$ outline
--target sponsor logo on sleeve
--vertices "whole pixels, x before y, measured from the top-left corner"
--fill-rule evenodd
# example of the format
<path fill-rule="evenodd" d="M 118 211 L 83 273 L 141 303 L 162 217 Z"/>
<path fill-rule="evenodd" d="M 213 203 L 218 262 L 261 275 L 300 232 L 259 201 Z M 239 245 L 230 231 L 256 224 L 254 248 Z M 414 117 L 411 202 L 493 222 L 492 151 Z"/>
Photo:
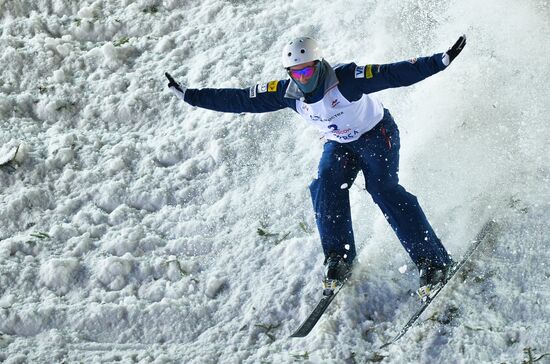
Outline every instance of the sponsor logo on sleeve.
<path fill-rule="evenodd" d="M 410 62 L 408 63 L 415 64 L 417 62 L 417 58 L 413 58 L 407 61 Z"/>
<path fill-rule="evenodd" d="M 268 84 L 261 84 L 263 85 L 258 85 L 258 89 L 257 92 L 259 93 L 263 93 L 267 92 L 268 88 Z"/>
<path fill-rule="evenodd" d="M 249 96 L 250 98 L 254 98 L 256 97 L 256 93 L 257 85 L 252 86 L 249 90 Z"/>
<path fill-rule="evenodd" d="M 368 65 L 364 66 L 357 66 L 355 70 L 355 78 L 364 78 L 369 79 L 373 77 L 373 65 Z"/>
<path fill-rule="evenodd" d="M 367 65 L 365 69 L 365 78 L 369 79 L 373 77 L 373 74 L 372 69 L 373 65 Z"/>
<path fill-rule="evenodd" d="M 275 92 L 277 91 L 278 81 L 276 80 L 272 81 L 270 81 L 267 86 L 267 91 L 270 92 Z"/>
<path fill-rule="evenodd" d="M 357 66 L 355 70 L 355 78 L 363 78 L 365 73 L 365 66 Z"/>

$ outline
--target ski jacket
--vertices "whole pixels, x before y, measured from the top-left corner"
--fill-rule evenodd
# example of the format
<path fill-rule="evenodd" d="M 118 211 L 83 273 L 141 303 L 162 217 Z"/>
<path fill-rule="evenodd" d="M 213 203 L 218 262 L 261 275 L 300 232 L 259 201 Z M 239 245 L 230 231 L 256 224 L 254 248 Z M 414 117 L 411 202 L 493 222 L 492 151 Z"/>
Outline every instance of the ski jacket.
<path fill-rule="evenodd" d="M 372 94 L 385 89 L 411 85 L 445 69 L 441 52 L 429 57 L 423 57 L 395 63 L 359 65 L 352 63 L 342 64 L 332 67 L 324 60 L 327 72 L 324 85 L 312 94 L 304 95 L 291 79 L 276 80 L 263 84 L 258 84 L 246 89 L 214 89 L 210 88 L 185 90 L 184 100 L 194 106 L 222 112 L 242 113 L 246 112 L 257 113 L 276 111 L 285 108 L 290 108 L 301 115 L 308 122 L 316 126 L 327 139 L 345 143 L 357 140 L 360 136 L 374 127 L 383 118 L 384 108 L 381 102 Z"/>

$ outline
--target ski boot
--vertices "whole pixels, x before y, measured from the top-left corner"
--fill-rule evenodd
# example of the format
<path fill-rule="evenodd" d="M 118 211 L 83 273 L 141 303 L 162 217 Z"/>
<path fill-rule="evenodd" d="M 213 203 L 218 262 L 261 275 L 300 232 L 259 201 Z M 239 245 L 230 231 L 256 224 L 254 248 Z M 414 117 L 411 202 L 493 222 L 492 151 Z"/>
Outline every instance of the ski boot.
<path fill-rule="evenodd" d="M 351 265 L 346 262 L 341 256 L 337 255 L 330 255 L 326 261 L 325 275 L 323 281 L 323 296 L 331 296 L 336 288 L 344 283 L 348 279 L 351 274 Z"/>
<path fill-rule="evenodd" d="M 419 278 L 420 288 L 416 291 L 422 301 L 425 301 L 446 284 L 457 263 L 451 260 L 451 262 L 444 266 L 439 266 L 421 267 L 419 270 Z"/>

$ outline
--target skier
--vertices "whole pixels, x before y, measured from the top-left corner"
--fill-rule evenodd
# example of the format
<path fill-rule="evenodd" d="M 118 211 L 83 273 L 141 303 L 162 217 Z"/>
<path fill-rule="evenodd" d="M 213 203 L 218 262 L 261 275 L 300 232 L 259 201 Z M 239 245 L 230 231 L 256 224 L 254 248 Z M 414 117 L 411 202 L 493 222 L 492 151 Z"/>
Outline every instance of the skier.
<path fill-rule="evenodd" d="M 195 89 L 183 87 L 166 72 L 169 89 L 177 96 L 191 105 L 217 111 L 238 113 L 249 112 L 258 113 L 290 108 L 319 129 L 326 139 L 318 170 L 318 177 L 309 185 L 317 224 L 325 257 L 324 294 L 328 295 L 349 276 L 356 253 L 350 208 L 349 191 L 359 171 L 363 171 L 367 190 L 384 214 L 402 244 L 419 270 L 420 282 L 419 295 L 424 299 L 435 286 L 443 284 L 454 263 L 429 223 L 415 196 L 405 190 L 398 182 L 398 171 L 400 142 L 398 129 L 391 114 L 373 94 L 380 90 L 411 85 L 444 70 L 458 56 L 467 42 L 463 34 L 447 52 L 395 63 L 358 65 L 354 63 L 341 64 L 333 67 L 324 59 L 320 48 L 314 39 L 307 37 L 298 38 L 285 45 L 282 52 L 282 64 L 290 78 L 252 86 L 247 89 Z"/>

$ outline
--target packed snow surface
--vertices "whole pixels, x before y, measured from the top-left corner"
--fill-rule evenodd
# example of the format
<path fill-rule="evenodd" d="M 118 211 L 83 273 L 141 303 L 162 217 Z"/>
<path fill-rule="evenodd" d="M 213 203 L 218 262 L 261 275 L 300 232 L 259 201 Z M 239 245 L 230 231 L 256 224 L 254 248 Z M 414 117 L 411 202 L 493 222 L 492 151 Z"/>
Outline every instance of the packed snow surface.
<path fill-rule="evenodd" d="M 0 0 L 0 112 L 2 164 L 0 173 L 0 360 L 9 363 L 41 362 L 270 363 L 366 363 L 518 363 L 524 360 L 550 362 L 550 177 L 549 148 L 550 3 L 545 0 L 415 0 L 280 1 L 258 0 L 120 1 Z M 412 330 L 395 345 L 380 350 L 416 308 L 417 271 L 365 190 L 362 177 L 350 188 L 358 253 L 352 279 L 307 339 L 288 339 L 319 299 L 323 257 L 314 221 L 307 185 L 314 178 L 323 140 L 290 110 L 266 114 L 222 114 L 191 107 L 172 95 L 166 87 L 165 71 L 189 87 L 246 87 L 286 77 L 279 58 L 284 42 L 304 34 L 317 38 L 328 62 L 387 63 L 445 51 L 464 32 L 469 44 L 448 69 L 414 86 L 380 92 L 378 96 L 394 115 L 402 134 L 400 182 L 420 199 L 428 217 L 450 252 L 459 258 L 486 220 L 494 219 L 499 225 L 465 268 L 468 273 L 450 284 Z"/>

